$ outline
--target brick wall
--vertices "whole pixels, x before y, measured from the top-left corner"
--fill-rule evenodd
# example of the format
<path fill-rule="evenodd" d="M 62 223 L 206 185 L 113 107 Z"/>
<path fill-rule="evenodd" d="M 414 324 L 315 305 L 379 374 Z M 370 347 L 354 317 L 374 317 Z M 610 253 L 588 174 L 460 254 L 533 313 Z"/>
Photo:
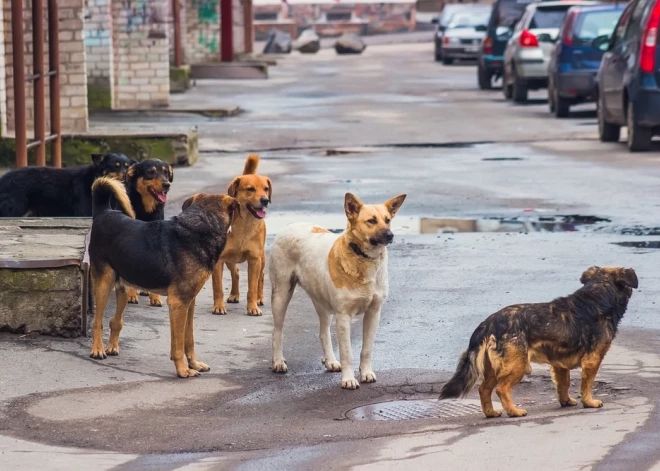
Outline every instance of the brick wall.
<path fill-rule="evenodd" d="M 186 6 L 184 20 L 185 18 L 184 53 L 185 61 L 190 64 L 218 61 L 220 60 L 220 0 L 185 0 Z M 242 0 L 233 0 L 233 27 L 234 54 L 240 54 L 245 52 L 244 37 L 244 22 Z"/>
<path fill-rule="evenodd" d="M 89 107 L 93 109 L 98 108 L 110 108 L 112 103 L 112 89 L 111 85 L 113 72 L 112 63 L 111 19 L 110 0 L 87 0 L 87 7 L 85 13 L 85 43 L 87 66 L 87 82 Z"/>
<path fill-rule="evenodd" d="M 83 24 L 83 0 L 59 0 L 59 17 L 61 122 L 61 129 L 65 132 L 75 132 L 86 131 L 88 127 L 85 54 Z M 11 18 L 11 0 L 3 0 L 5 51 L 4 50 L 7 105 L 7 130 L 14 131 L 14 120 L 13 56 Z M 31 2 L 24 1 L 23 25 L 25 45 L 24 49 L 25 75 L 33 74 L 32 55 L 32 27 Z M 30 83 L 26 83 L 26 106 L 27 126 L 30 131 L 33 127 L 34 117 L 33 98 L 34 86 Z M 46 81 L 46 133 L 49 134 L 49 92 L 48 81 Z M 44 35 L 46 40 L 48 34 L 47 9 L 44 4 Z M 46 43 L 44 49 L 45 56 L 44 64 L 48 71 L 48 48 Z"/>
<path fill-rule="evenodd" d="M 4 32 L 5 28 L 4 17 L 4 8 L 0 8 L 0 136 L 4 136 L 7 132 L 7 98 L 6 81 L 5 64 L 5 49 Z"/>
<path fill-rule="evenodd" d="M 113 109 L 126 109 L 149 108 L 167 106 L 169 102 L 169 42 L 167 34 L 168 2 L 164 0 L 126 0 L 112 2 L 112 15 L 113 29 L 112 34 L 114 91 L 113 96 Z"/>

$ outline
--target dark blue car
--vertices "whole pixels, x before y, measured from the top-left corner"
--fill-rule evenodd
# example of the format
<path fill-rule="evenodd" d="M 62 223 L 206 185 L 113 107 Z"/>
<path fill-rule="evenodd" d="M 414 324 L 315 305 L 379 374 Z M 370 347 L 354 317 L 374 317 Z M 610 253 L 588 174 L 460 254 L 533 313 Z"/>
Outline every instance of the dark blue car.
<path fill-rule="evenodd" d="M 630 151 L 644 151 L 650 149 L 653 135 L 660 134 L 660 51 L 658 47 L 660 28 L 660 0 L 632 0 L 624 11 L 611 38 L 598 39 L 594 40 L 594 45 L 605 50 L 597 77 L 599 138 L 604 142 L 614 142 L 619 140 L 621 126 L 627 126 L 627 144 Z"/>
<path fill-rule="evenodd" d="M 609 4 L 605 5 L 572 7 L 567 13 L 559 34 L 559 40 L 550 57 L 548 76 L 548 100 L 551 111 L 559 118 L 568 117 L 571 106 L 582 102 L 595 101 L 596 91 L 595 78 L 603 56 L 603 51 L 594 47 L 593 42 L 597 37 L 610 37 L 626 5 Z"/>

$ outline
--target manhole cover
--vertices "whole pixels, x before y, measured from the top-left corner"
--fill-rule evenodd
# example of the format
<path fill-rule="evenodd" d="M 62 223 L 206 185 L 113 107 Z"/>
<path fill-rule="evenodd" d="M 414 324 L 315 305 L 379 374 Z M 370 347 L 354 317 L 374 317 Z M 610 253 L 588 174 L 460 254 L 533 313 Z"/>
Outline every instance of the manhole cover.
<path fill-rule="evenodd" d="M 425 419 L 450 419 L 473 415 L 482 413 L 479 401 L 473 400 L 465 400 L 459 401 L 445 400 L 441 401 L 435 400 L 412 400 L 410 401 L 393 401 L 368 405 L 349 410 L 346 414 L 347 418 L 353 420 L 402 420 Z M 494 404 L 497 409 L 500 404 Z"/>

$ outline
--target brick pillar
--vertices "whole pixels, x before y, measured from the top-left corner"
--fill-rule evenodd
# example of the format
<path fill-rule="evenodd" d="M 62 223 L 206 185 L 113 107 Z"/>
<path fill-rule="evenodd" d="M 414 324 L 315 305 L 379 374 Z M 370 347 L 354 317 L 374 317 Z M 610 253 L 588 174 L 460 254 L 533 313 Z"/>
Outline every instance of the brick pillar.
<path fill-rule="evenodd" d="M 245 21 L 243 7 L 243 0 L 232 0 L 233 4 L 233 47 L 235 56 L 246 52 L 245 43 Z"/>
<path fill-rule="evenodd" d="M 167 32 L 167 21 L 169 9 L 167 0 L 125 0 L 112 2 L 112 37 L 114 82 L 113 109 L 130 109 L 163 107 L 169 105 L 169 42 Z"/>
<path fill-rule="evenodd" d="M 4 8 L 0 8 L 0 136 L 6 135 L 8 127 L 7 126 L 7 99 L 6 78 L 7 76 L 6 71 L 5 60 L 6 56 L 5 51 L 5 37 L 5 19 Z"/>
<path fill-rule="evenodd" d="M 61 128 L 63 132 L 83 132 L 88 130 L 87 96 L 86 91 L 87 78 L 83 23 L 83 0 L 59 0 L 60 86 L 61 100 Z M 11 133 L 14 129 L 13 74 L 13 52 L 11 40 L 11 0 L 2 0 L 4 20 L 4 49 L 6 100 L 6 116 L 7 128 Z M 31 2 L 26 0 L 24 4 L 23 22 L 25 39 L 25 76 L 33 74 L 32 57 L 32 25 Z M 32 130 L 34 122 L 33 95 L 33 85 L 26 82 L 26 113 L 28 130 Z M 46 132 L 48 135 L 50 124 L 49 89 L 46 84 Z M 44 36 L 48 38 L 47 2 L 44 2 Z M 48 67 L 48 42 L 44 44 L 45 66 Z"/>
<path fill-rule="evenodd" d="M 111 24 L 110 0 L 87 0 L 87 9 L 85 17 L 85 41 L 87 69 L 87 87 L 88 105 L 90 109 L 110 109 L 112 105 L 113 83 L 113 63 L 111 32 L 112 28 Z"/>

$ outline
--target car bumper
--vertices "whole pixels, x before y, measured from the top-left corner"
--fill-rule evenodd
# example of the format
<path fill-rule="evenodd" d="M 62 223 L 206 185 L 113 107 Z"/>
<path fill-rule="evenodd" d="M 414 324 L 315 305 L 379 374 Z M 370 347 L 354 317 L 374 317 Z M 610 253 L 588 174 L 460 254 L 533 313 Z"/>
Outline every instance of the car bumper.
<path fill-rule="evenodd" d="M 529 50 L 521 50 L 514 56 L 513 61 L 516 65 L 516 71 L 519 77 L 526 79 L 542 79 L 548 77 L 548 58 L 546 58 L 542 50 L 538 48 L 533 48 Z"/>
<path fill-rule="evenodd" d="M 588 71 L 590 72 L 561 73 L 557 75 L 555 88 L 561 97 L 568 98 L 595 99 L 595 82 L 596 72 Z"/>
<path fill-rule="evenodd" d="M 483 64 L 483 68 L 494 73 L 501 74 L 503 70 L 503 56 L 491 55 L 484 55 L 480 57 Z"/>
<path fill-rule="evenodd" d="M 660 127 L 660 89 L 647 89 L 641 88 L 638 91 L 634 99 L 634 119 L 637 124 L 646 127 Z"/>
<path fill-rule="evenodd" d="M 474 45 L 460 45 L 456 46 L 452 45 L 444 45 L 442 48 L 442 54 L 443 58 L 462 59 L 475 59 L 479 57 L 480 47 L 479 43 Z"/>

